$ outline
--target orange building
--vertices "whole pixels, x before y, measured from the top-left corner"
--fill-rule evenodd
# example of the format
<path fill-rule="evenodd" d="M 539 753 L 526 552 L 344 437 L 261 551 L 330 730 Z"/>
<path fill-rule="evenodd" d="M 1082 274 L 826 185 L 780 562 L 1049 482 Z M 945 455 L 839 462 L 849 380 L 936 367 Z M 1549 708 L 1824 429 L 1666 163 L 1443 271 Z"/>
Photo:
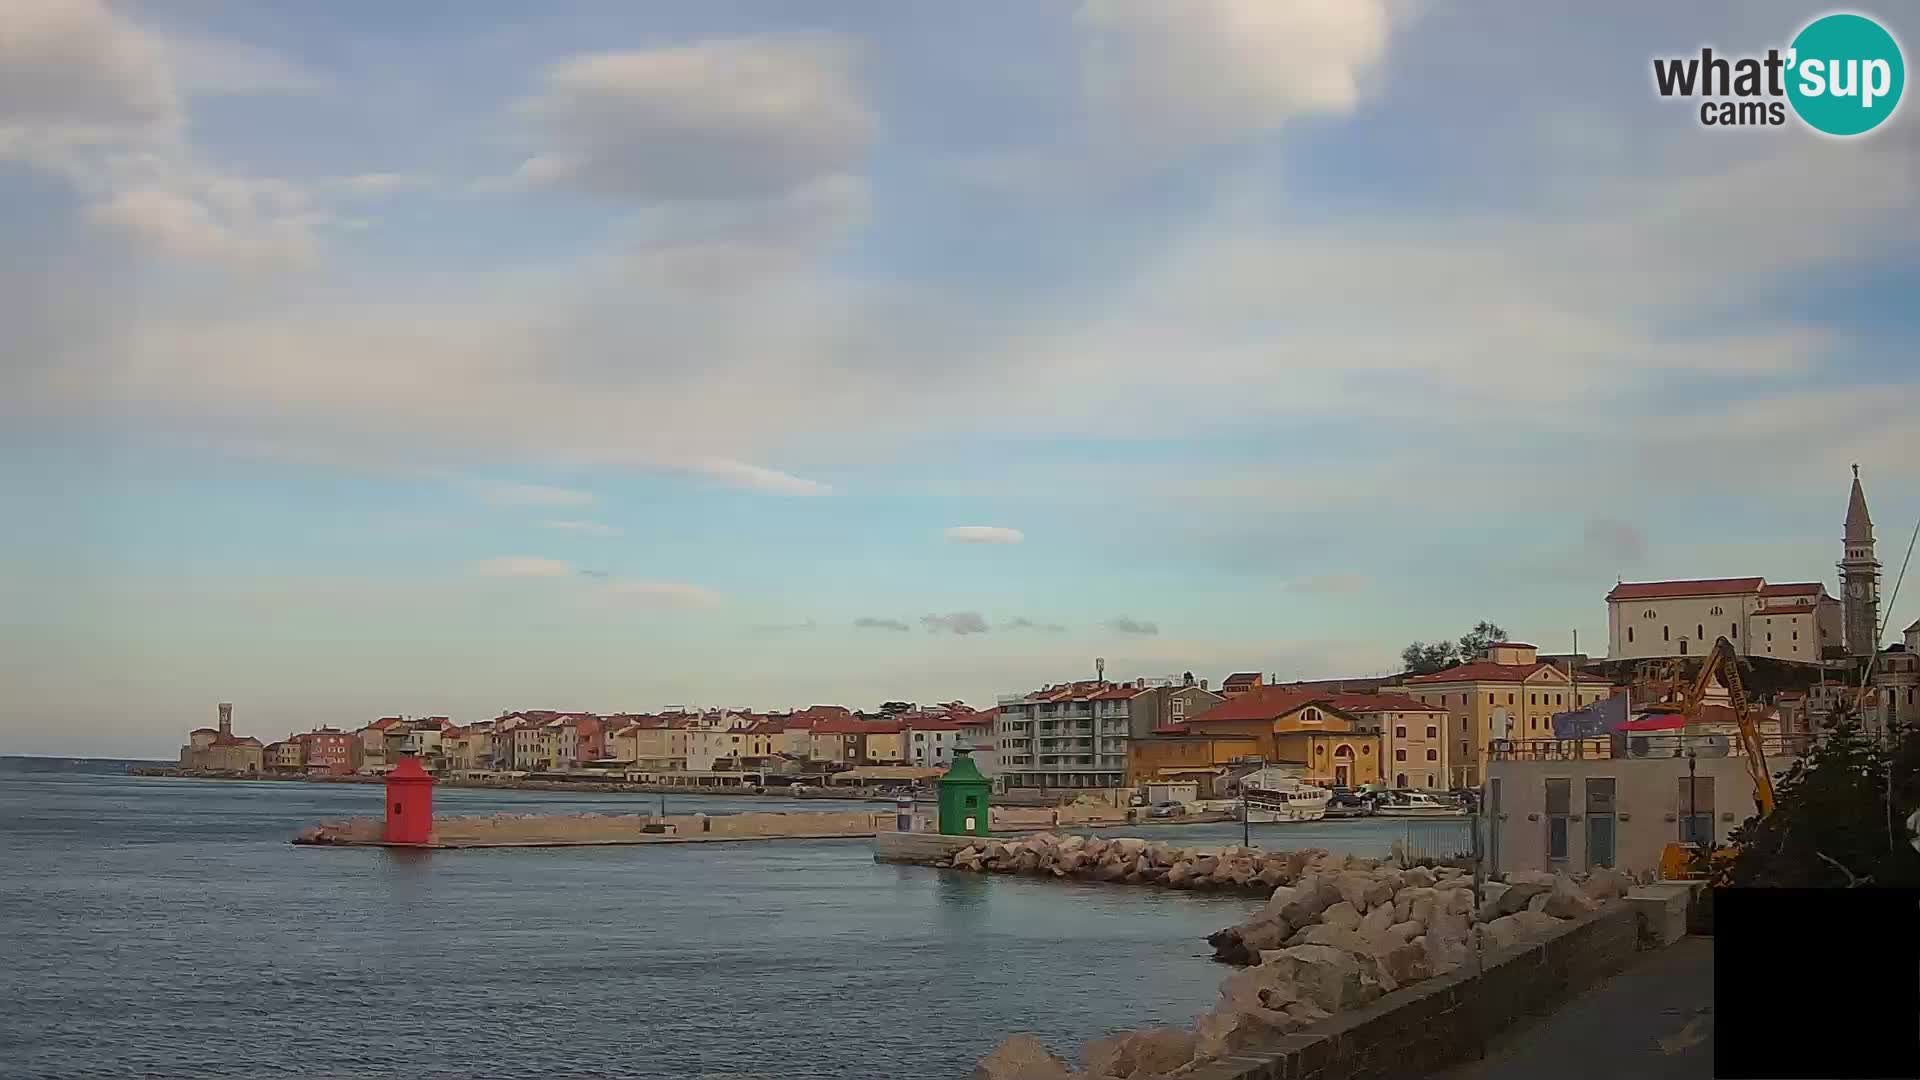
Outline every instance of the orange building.
<path fill-rule="evenodd" d="M 1208 766 L 1224 766 L 1253 760 L 1300 765 L 1305 780 L 1332 786 L 1356 787 L 1381 780 L 1382 738 L 1377 725 L 1330 703 L 1338 695 L 1279 687 L 1257 687 L 1184 721 L 1157 728 L 1152 736 L 1132 740 L 1129 757 L 1129 782 L 1143 784 L 1170 769 L 1179 771 Z"/>

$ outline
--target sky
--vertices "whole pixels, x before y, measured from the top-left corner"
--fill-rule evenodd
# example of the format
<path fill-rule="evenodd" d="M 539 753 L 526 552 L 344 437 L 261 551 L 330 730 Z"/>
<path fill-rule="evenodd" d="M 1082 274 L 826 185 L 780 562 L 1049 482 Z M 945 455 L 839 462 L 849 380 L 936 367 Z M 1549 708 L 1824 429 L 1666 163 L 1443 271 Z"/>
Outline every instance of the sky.
<path fill-rule="evenodd" d="M 1919 509 L 1920 123 L 1910 102 L 1867 137 L 1828 139 L 1800 126 L 1715 130 L 1652 90 L 1651 58 L 1780 47 L 1823 6 L 1770 2 L 1572 4 L 1519 0 L 1154 0 L 601 4 L 0 0 L 0 648 L 0 752 L 165 756 L 230 700 L 238 732 L 263 736 L 402 713 L 477 719 L 506 709 L 975 702 L 1071 678 L 1260 670 L 1288 679 L 1388 673 L 1408 640 L 1454 637 L 1482 618 L 1548 650 L 1604 651 L 1605 593 L 1616 580 L 1748 575 L 1834 582 L 1850 468 L 1860 464 L 1891 586 Z M 1893 634 L 1920 614 L 1919 583 L 1887 615 Z M 1882 24 L 1920 42 L 1912 13 L 1890 5 Z"/>

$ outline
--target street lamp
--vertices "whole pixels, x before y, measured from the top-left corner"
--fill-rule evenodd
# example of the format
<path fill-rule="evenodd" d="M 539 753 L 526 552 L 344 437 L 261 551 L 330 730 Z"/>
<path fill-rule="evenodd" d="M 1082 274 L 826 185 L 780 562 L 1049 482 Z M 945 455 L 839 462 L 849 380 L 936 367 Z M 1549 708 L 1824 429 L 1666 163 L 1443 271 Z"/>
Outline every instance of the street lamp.
<path fill-rule="evenodd" d="M 1697 758 L 1696 751 L 1690 747 L 1686 751 L 1689 784 L 1687 813 L 1683 818 L 1681 837 L 1682 842 L 1686 841 L 1689 833 L 1696 833 L 1697 808 L 1697 778 L 1696 774 Z M 1702 843 L 1696 834 L 1692 839 L 1695 844 Z"/>

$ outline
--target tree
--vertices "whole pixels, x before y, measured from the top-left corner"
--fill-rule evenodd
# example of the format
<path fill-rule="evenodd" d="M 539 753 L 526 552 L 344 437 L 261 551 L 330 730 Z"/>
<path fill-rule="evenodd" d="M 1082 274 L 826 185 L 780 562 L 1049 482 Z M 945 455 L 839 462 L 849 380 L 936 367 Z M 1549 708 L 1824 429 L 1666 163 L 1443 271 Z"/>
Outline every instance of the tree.
<path fill-rule="evenodd" d="M 1883 742 L 1864 735 L 1852 717 L 1842 716 L 1828 722 L 1828 731 L 1809 752 L 1776 780 L 1775 811 L 1764 820 L 1752 816 L 1729 837 L 1736 850 L 1726 875 L 1729 885 L 1755 887 L 1920 887 L 1920 854 L 1912 845 L 1905 820 L 1920 803 L 1920 733 L 1893 725 Z"/>
<path fill-rule="evenodd" d="M 1459 639 L 1458 654 L 1461 662 L 1469 662 L 1482 656 L 1491 645 L 1508 639 L 1508 633 L 1492 621 L 1483 620 L 1475 624 L 1472 630 Z"/>
<path fill-rule="evenodd" d="M 913 711 L 916 707 L 914 703 L 901 701 L 888 701 L 881 704 L 879 710 L 882 717 L 892 717 L 904 713 Z"/>
<path fill-rule="evenodd" d="M 1407 673 L 1417 675 L 1432 674 L 1454 665 L 1457 658 L 1457 645 L 1447 641 L 1426 642 L 1414 641 L 1403 650 L 1401 656 Z"/>

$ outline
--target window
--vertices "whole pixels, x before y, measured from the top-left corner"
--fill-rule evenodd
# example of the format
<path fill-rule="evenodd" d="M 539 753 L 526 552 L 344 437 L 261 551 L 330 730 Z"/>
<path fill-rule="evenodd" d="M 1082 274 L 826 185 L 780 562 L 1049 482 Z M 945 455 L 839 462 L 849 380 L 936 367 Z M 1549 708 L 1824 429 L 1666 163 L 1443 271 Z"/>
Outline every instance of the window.
<path fill-rule="evenodd" d="M 1430 748 L 1426 750 L 1426 759 L 1429 761 L 1437 761 L 1437 750 Z"/>
<path fill-rule="evenodd" d="M 1426 737 L 1429 739 L 1438 739 L 1438 727 L 1430 724 L 1426 729 Z"/>
<path fill-rule="evenodd" d="M 1171 715 L 1176 718 L 1183 718 L 1185 713 L 1186 706 L 1186 702 L 1184 698 L 1175 698 L 1171 703 Z"/>
<path fill-rule="evenodd" d="M 1613 865 L 1615 858 L 1615 779 L 1610 777 L 1591 777 L 1586 780 L 1587 866 L 1591 868 Z"/>
<path fill-rule="evenodd" d="M 1395 750 L 1395 761 L 1403 761 L 1407 760 L 1407 751 L 1403 748 Z"/>
<path fill-rule="evenodd" d="M 914 735 L 914 742 L 925 742 L 925 737 L 924 733 L 916 732 Z"/>
<path fill-rule="evenodd" d="M 1529 694 L 1529 704 L 1534 705 L 1538 704 L 1537 699 L 1537 694 Z"/>
<path fill-rule="evenodd" d="M 1460 744 L 1460 752 L 1463 758 L 1469 755 L 1469 743 L 1463 739 Z"/>
<path fill-rule="evenodd" d="M 1662 629 L 1663 633 L 1663 641 L 1670 641 L 1670 628 L 1663 625 Z"/>
<path fill-rule="evenodd" d="M 1545 806 L 1548 828 L 1547 853 L 1549 860 L 1563 862 L 1569 858 L 1569 825 L 1571 780 L 1563 778 L 1550 778 L 1545 780 Z"/>
<path fill-rule="evenodd" d="M 1719 616 L 1725 613 L 1721 606 L 1717 605 L 1710 609 L 1710 614 L 1714 616 Z"/>
<path fill-rule="evenodd" d="M 1773 640 L 1773 636 L 1770 630 L 1766 635 L 1766 639 L 1769 643 Z"/>
<path fill-rule="evenodd" d="M 1696 638 L 1704 640 L 1704 627 L 1700 624 L 1696 624 Z"/>
<path fill-rule="evenodd" d="M 1688 644 L 1687 640 L 1683 638 L 1679 643 L 1679 654 L 1683 656 L 1688 654 Z"/>
<path fill-rule="evenodd" d="M 1396 787 L 1403 788 L 1407 787 L 1407 774 L 1401 773 L 1396 776 Z"/>
<path fill-rule="evenodd" d="M 1426 779 L 1427 788 L 1432 788 L 1435 783 L 1435 778 L 1434 774 L 1427 774 Z"/>
<path fill-rule="evenodd" d="M 1646 609 L 1643 613 L 1643 618 L 1650 620 L 1656 617 L 1654 609 Z"/>
<path fill-rule="evenodd" d="M 1495 694 L 1489 692 L 1488 699 L 1488 703 L 1490 706 L 1496 704 Z"/>
<path fill-rule="evenodd" d="M 1363 744 L 1361 751 L 1362 755 L 1366 756 L 1371 754 L 1372 748 L 1372 744 Z"/>
<path fill-rule="evenodd" d="M 1629 626 L 1627 629 L 1627 641 L 1631 644 L 1634 640 L 1633 627 Z"/>
<path fill-rule="evenodd" d="M 1407 728 L 1403 725 L 1394 727 L 1394 735 L 1396 739 L 1403 739 L 1407 738 Z M 1429 737 L 1431 737 L 1433 729 L 1429 727 Z"/>
<path fill-rule="evenodd" d="M 1516 696 L 1513 692 L 1507 695 L 1507 704 L 1511 705 L 1515 704 Z"/>
<path fill-rule="evenodd" d="M 1321 720 L 1321 714 L 1315 709 L 1309 708 L 1302 715 L 1302 723 L 1319 723 Z"/>
<path fill-rule="evenodd" d="M 1792 632 L 1792 640 L 1797 641 L 1798 639 L 1798 634 L 1797 630 Z"/>

